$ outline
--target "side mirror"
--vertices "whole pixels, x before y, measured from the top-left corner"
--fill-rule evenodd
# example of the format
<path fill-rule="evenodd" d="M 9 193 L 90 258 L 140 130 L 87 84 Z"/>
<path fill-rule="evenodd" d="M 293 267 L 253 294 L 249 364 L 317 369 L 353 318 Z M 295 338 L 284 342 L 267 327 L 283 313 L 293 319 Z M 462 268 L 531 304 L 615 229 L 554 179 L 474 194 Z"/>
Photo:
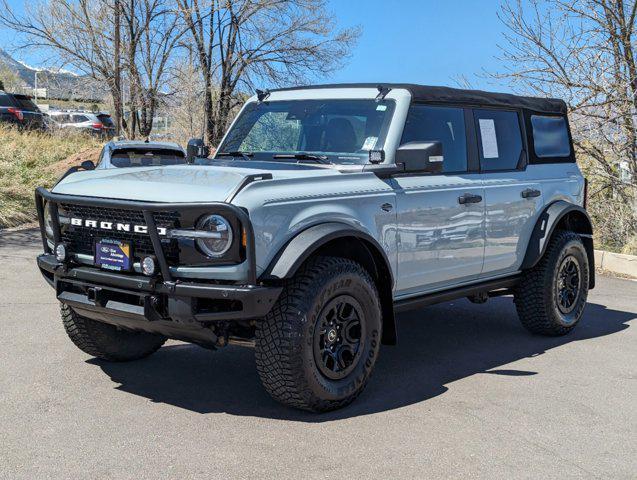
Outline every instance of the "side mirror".
<path fill-rule="evenodd" d="M 202 139 L 190 139 L 187 145 L 187 163 L 194 163 L 196 158 L 205 158 L 209 157 L 210 153 L 210 147 L 206 145 Z"/>
<path fill-rule="evenodd" d="M 85 170 L 94 170 L 96 167 L 92 160 L 84 160 L 80 165 L 81 168 Z"/>
<path fill-rule="evenodd" d="M 404 164 L 404 171 L 409 172 L 438 173 L 442 173 L 444 156 L 443 155 L 443 147 L 441 141 L 433 141 L 429 142 L 410 142 L 400 146 L 396 151 L 395 164 Z"/>

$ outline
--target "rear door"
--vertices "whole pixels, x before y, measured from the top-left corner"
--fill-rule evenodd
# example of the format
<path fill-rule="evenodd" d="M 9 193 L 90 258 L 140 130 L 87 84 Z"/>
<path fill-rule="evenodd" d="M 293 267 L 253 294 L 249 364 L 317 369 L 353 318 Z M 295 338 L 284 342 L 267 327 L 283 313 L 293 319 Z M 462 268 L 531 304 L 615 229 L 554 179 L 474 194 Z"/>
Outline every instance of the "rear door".
<path fill-rule="evenodd" d="M 425 105 L 412 105 L 405 126 L 401 143 L 439 141 L 443 146 L 442 173 L 411 173 L 394 177 L 397 198 L 398 256 L 397 295 L 411 295 L 435 290 L 477 279 L 481 271 L 484 248 L 483 226 L 484 214 L 483 189 L 479 174 L 470 172 L 469 163 L 473 141 L 468 141 L 467 136 L 472 137 L 466 126 L 471 123 L 470 111 L 462 108 Z M 461 199 L 470 197 L 471 201 L 461 203 Z"/>
<path fill-rule="evenodd" d="M 522 263 L 528 239 L 539 215 L 542 204 L 542 191 L 541 184 L 532 180 L 527 171 L 527 152 L 521 112 L 512 110 L 474 109 L 473 114 L 477 136 L 481 174 L 484 185 L 486 209 L 486 241 L 482 277 L 487 278 L 516 271 Z"/>

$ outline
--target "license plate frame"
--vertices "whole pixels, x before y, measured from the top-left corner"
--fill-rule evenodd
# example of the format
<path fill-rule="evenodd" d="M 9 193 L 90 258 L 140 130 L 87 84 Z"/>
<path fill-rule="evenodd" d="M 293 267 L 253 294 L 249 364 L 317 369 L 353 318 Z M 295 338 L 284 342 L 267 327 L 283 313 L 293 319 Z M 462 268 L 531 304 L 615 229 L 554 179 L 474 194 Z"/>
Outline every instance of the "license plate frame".
<path fill-rule="evenodd" d="M 95 265 L 102 269 L 111 271 L 124 272 L 132 271 L 133 262 L 132 258 L 132 246 L 130 242 L 114 239 L 102 238 L 95 241 L 95 252 L 94 261 Z"/>

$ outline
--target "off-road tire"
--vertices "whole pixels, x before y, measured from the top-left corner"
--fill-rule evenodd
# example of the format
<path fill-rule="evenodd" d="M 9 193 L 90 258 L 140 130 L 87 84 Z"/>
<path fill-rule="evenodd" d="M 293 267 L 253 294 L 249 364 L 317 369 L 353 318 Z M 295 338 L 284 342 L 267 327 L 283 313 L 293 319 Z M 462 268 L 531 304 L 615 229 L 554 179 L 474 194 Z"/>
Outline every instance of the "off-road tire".
<path fill-rule="evenodd" d="M 323 412 L 340 408 L 352 402 L 361 392 L 367 383 L 379 353 L 382 326 L 381 307 L 377 289 L 368 272 L 356 262 L 338 257 L 318 257 L 305 264 L 296 275 L 286 283 L 280 297 L 268 315 L 257 323 L 255 354 L 257 370 L 264 387 L 273 398 L 286 405 L 310 411 Z M 352 362 L 350 372 L 342 371 L 344 377 L 337 379 L 329 378 L 320 370 L 326 368 L 316 361 L 315 345 L 316 339 L 314 334 L 321 335 L 319 327 L 326 317 L 326 309 L 341 298 L 353 298 L 361 314 L 361 329 L 358 362 Z"/>
<path fill-rule="evenodd" d="M 143 332 L 136 332 L 119 329 L 115 326 L 93 320 L 79 315 L 67 305 L 61 303 L 61 315 L 64 327 L 69 337 L 78 348 L 89 355 L 108 361 L 121 362 L 141 359 L 155 352 L 163 345 L 166 340 L 164 336 Z"/>
<path fill-rule="evenodd" d="M 524 273 L 521 282 L 515 289 L 514 300 L 521 324 L 532 333 L 551 336 L 558 336 L 567 334 L 579 323 L 585 307 L 588 291 L 590 273 L 586 250 L 578 234 L 568 231 L 557 231 L 553 236 L 543 256 L 536 266 Z M 571 313 L 564 313 L 559 307 L 559 284 L 558 277 L 564 261 L 571 261 L 567 258 L 573 259 L 577 264 L 579 276 L 579 294 L 573 302 Z"/>

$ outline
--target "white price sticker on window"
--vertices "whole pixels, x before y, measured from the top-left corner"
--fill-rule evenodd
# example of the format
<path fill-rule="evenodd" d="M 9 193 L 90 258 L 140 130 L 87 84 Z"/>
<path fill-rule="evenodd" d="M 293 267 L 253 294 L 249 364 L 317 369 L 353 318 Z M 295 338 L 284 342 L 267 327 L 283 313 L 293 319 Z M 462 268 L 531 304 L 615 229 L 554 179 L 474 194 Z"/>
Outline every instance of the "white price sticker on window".
<path fill-rule="evenodd" d="M 499 156 L 495 124 L 493 119 L 479 119 L 479 123 L 483 154 L 483 158 L 487 159 L 494 158 L 498 158 Z"/>

